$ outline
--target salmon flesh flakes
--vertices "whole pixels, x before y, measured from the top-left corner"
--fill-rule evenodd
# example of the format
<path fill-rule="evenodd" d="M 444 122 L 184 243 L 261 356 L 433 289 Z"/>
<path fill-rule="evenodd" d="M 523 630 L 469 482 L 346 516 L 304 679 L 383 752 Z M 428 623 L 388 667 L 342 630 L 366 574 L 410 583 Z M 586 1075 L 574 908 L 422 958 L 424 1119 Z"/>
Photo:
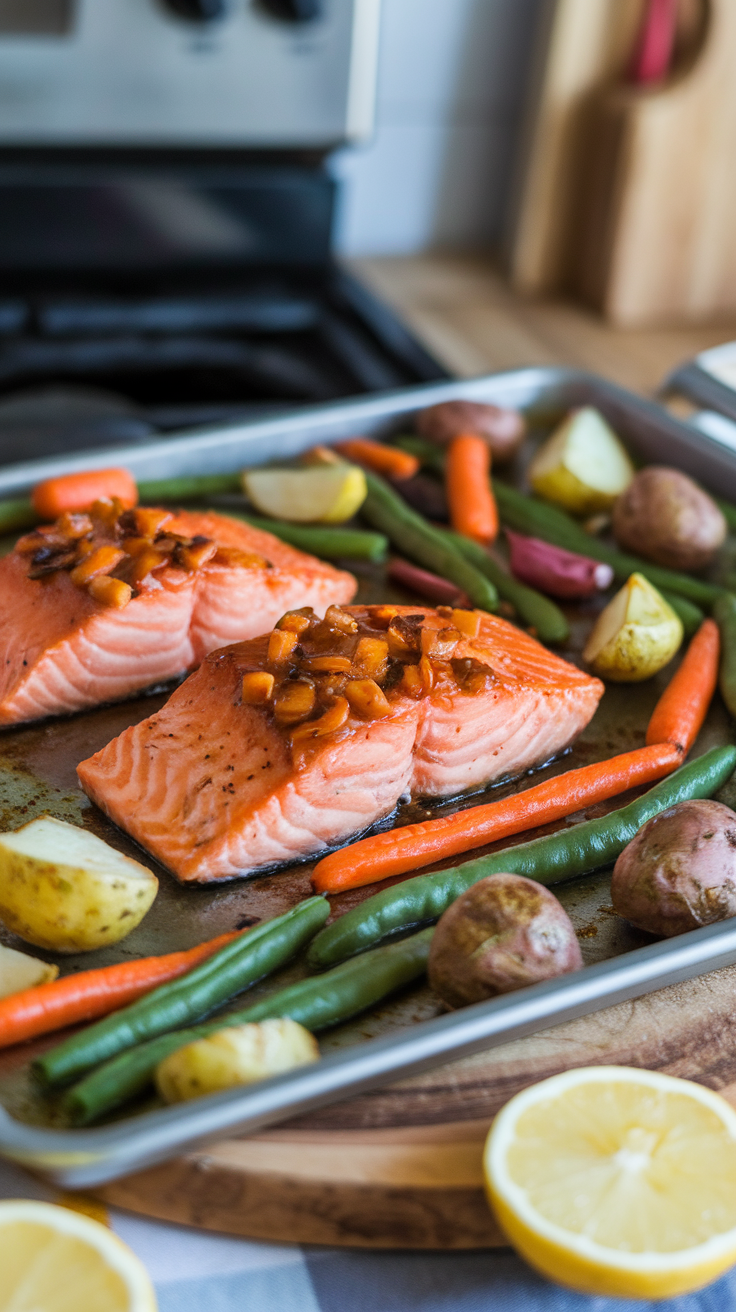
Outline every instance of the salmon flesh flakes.
<path fill-rule="evenodd" d="M 444 797 L 469 792 L 503 777 L 519 774 L 563 751 L 592 718 L 604 686 L 507 622 L 487 613 L 411 607 L 333 607 L 320 620 L 307 606 L 284 615 L 272 633 L 213 652 L 154 717 L 130 728 L 78 768 L 82 788 L 105 812 L 182 881 L 209 881 L 239 876 L 324 853 L 391 813 L 402 795 Z"/>

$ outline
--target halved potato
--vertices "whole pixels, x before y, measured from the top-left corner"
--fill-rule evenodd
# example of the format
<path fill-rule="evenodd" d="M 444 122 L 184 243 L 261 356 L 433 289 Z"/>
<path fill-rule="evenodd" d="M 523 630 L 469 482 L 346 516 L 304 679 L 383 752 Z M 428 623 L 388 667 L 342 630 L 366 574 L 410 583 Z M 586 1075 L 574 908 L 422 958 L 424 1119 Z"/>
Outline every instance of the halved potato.
<path fill-rule="evenodd" d="M 539 496 L 556 503 L 575 514 L 586 515 L 610 509 L 619 495 L 626 489 L 635 472 L 627 453 L 616 434 L 599 412 L 591 407 L 585 407 L 571 413 L 538 452 L 529 469 L 529 476 L 532 486 Z"/>
<path fill-rule="evenodd" d="M 0 999 L 30 988 L 53 981 L 59 975 L 59 968 L 8 947 L 0 944 Z"/>
<path fill-rule="evenodd" d="M 184 1101 L 237 1086 L 253 1083 L 318 1060 L 320 1054 L 317 1042 L 311 1033 L 292 1019 L 285 1017 L 228 1027 L 181 1047 L 160 1062 L 156 1070 L 155 1081 L 161 1096 L 169 1103 Z"/>
<path fill-rule="evenodd" d="M 88 951 L 117 942 L 137 926 L 154 901 L 159 883 L 152 871 L 115 850 L 99 838 L 75 826 L 44 815 L 16 831 L 0 835 L 0 918 L 10 930 L 31 944 L 62 953 Z"/>
<path fill-rule="evenodd" d="M 295 522 L 314 523 L 343 523 L 355 514 L 367 496 L 367 486 L 363 469 L 347 463 L 308 466 L 298 469 L 263 469 L 243 472 L 242 477 L 244 491 L 256 508 L 273 517 Z"/>
<path fill-rule="evenodd" d="M 653 676 L 673 658 L 683 640 L 683 627 L 679 618 L 661 595 L 643 575 L 635 572 L 599 616 L 583 651 L 583 658 L 600 677 L 619 682 L 638 682 Z"/>

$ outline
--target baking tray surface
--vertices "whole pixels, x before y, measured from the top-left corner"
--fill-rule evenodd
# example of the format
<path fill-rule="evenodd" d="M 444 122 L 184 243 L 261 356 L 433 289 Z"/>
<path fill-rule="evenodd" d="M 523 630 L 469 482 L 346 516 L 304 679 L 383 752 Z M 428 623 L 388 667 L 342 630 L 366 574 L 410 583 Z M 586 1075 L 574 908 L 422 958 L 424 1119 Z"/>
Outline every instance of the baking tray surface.
<path fill-rule="evenodd" d="M 323 1060 L 317 1065 L 250 1088 L 164 1110 L 152 1099 L 96 1129 L 70 1130 L 58 1105 L 40 1096 L 27 1071 L 32 1056 L 58 1042 L 58 1034 L 0 1052 L 0 1151 L 71 1187 L 100 1183 L 224 1134 L 251 1132 L 397 1078 L 736 961 L 736 922 L 724 922 L 660 944 L 613 914 L 606 871 L 555 887 L 579 934 L 585 965 L 581 972 L 445 1015 L 427 987 L 416 988 L 320 1038 Z M 141 479 L 230 469 L 362 432 L 397 431 L 415 411 L 437 400 L 464 397 L 523 407 L 540 432 L 572 406 L 589 403 L 600 407 L 639 457 L 683 466 L 716 490 L 736 495 L 736 456 L 655 406 L 591 375 L 570 370 L 529 369 L 481 379 L 422 387 L 305 410 L 281 419 L 184 436 L 158 444 L 166 453 L 132 447 L 114 454 Z M 76 785 L 75 766 L 127 726 L 156 711 L 167 695 L 161 692 L 79 715 L 0 733 L 0 823 L 10 830 L 45 811 L 84 826 L 138 859 L 141 851 L 91 804 Z M 222 932 L 276 915 L 310 892 L 311 863 L 217 887 L 183 887 L 145 855 L 160 880 L 160 894 L 139 928 L 116 947 L 95 953 L 95 965 L 184 948 Z M 533 774 L 533 781 L 643 745 L 647 718 L 671 674 L 671 669 L 640 685 L 609 686 L 595 717 L 568 753 Z M 400 808 L 390 823 L 401 824 L 505 795 L 531 782 L 527 776 L 441 805 L 416 803 Z M 88 456 L 0 471 L 0 496 L 22 491 L 37 478 L 90 463 Z M 359 579 L 359 601 L 415 601 L 386 582 L 381 567 L 351 565 Z M 577 664 L 599 601 L 570 607 L 571 639 L 561 653 Z M 694 750 L 695 755 L 731 740 L 731 723 L 717 697 Z M 338 914 L 375 892 L 375 885 L 333 899 Z M 567 825 L 617 808 L 628 796 L 566 818 Z M 68 972 L 90 968 L 87 956 L 55 959 Z M 298 961 L 280 979 L 297 979 L 305 967 Z M 472 854 L 510 845 L 508 839 Z M 274 988 L 268 980 L 252 994 Z"/>

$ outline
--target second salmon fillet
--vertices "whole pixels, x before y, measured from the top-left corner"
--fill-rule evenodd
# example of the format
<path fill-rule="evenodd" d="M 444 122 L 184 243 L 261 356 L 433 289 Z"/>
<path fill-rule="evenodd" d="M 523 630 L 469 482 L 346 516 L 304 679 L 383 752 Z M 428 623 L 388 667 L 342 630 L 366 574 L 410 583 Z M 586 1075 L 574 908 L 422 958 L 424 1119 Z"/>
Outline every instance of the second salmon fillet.
<path fill-rule="evenodd" d="M 475 789 L 544 762 L 564 749 L 591 720 L 604 687 L 505 621 L 480 612 L 402 607 L 332 607 L 321 622 L 306 610 L 286 615 L 272 634 L 214 652 L 154 716 L 130 728 L 77 769 L 83 790 L 119 825 L 183 881 L 205 882 L 236 877 L 326 852 L 389 814 L 403 795 L 442 797 Z"/>
<path fill-rule="evenodd" d="M 329 605 L 351 600 L 356 586 L 352 576 L 285 544 L 272 535 L 225 516 L 206 512 L 171 512 L 146 508 L 120 513 L 114 505 L 98 503 L 89 514 L 66 515 L 56 524 L 27 535 L 0 563 L 0 725 L 14 724 L 117 700 L 194 669 L 212 649 L 253 637 L 272 626 L 287 608 L 307 604 L 322 614 Z"/>

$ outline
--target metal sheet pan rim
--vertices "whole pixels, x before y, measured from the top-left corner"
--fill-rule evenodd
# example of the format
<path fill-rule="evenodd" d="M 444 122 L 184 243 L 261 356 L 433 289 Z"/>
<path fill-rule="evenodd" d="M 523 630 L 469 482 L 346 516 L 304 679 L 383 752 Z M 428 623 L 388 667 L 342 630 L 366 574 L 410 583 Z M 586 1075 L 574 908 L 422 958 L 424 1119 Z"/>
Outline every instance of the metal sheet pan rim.
<path fill-rule="evenodd" d="M 151 1165 L 182 1150 L 202 1146 L 224 1135 L 254 1133 L 293 1114 L 327 1105 L 348 1093 L 357 1094 L 394 1078 L 409 1077 L 449 1057 L 457 1059 L 620 1002 L 626 1001 L 713 969 L 736 963 L 736 921 L 729 920 L 641 948 L 564 976 L 412 1026 L 408 1031 L 361 1043 L 343 1053 L 330 1054 L 314 1066 L 267 1081 L 250 1090 L 230 1092 L 198 1102 L 146 1113 L 132 1120 L 101 1128 L 59 1131 L 22 1126 L 0 1108 L 0 1149 L 6 1156 L 40 1171 L 63 1186 L 76 1187 L 95 1185 Z"/>
<path fill-rule="evenodd" d="M 636 429 L 634 440 L 645 458 L 665 439 L 670 460 L 720 493 L 736 498 L 736 460 L 719 442 L 669 414 L 653 401 L 641 398 L 592 373 L 572 368 L 547 366 L 520 369 L 449 382 L 423 384 L 358 398 L 305 407 L 282 416 L 249 423 L 215 425 L 141 445 L 129 445 L 0 467 L 0 498 L 26 494 L 39 480 L 87 468 L 123 464 L 141 481 L 201 473 L 228 472 L 272 457 L 277 443 L 279 455 L 289 457 L 318 442 L 330 443 L 355 433 L 380 432 L 402 415 L 408 416 L 427 405 L 456 398 L 476 399 L 525 408 L 540 401 L 561 407 L 590 403 L 598 404 L 610 417 L 625 416 Z"/>
<path fill-rule="evenodd" d="M 324 1060 L 306 1072 L 271 1081 L 255 1090 L 143 1115 L 99 1129 L 54 1131 L 21 1124 L 0 1108 L 0 1153 L 26 1163 L 67 1187 L 104 1182 L 229 1132 L 244 1134 L 345 1096 L 540 1029 L 736 961 L 736 924 L 728 922 L 637 950 L 563 978 L 438 1020 L 420 1022 L 388 1039 L 371 1040 Z M 429 384 L 303 410 L 255 424 L 222 426 L 140 447 L 124 448 L 98 456 L 97 465 L 123 460 L 139 478 L 225 470 L 268 458 L 278 440 L 280 454 L 295 454 L 318 441 L 335 441 L 354 432 L 380 432 L 400 418 L 436 401 L 464 397 L 506 404 L 562 409 L 586 403 L 599 405 L 614 423 L 618 420 L 644 458 L 678 464 L 721 492 L 736 498 L 736 455 L 655 405 L 587 372 L 546 366 L 442 384 Z M 62 460 L 37 462 L 0 471 L 0 496 L 24 491 L 34 479 L 95 463 L 88 452 Z"/>

